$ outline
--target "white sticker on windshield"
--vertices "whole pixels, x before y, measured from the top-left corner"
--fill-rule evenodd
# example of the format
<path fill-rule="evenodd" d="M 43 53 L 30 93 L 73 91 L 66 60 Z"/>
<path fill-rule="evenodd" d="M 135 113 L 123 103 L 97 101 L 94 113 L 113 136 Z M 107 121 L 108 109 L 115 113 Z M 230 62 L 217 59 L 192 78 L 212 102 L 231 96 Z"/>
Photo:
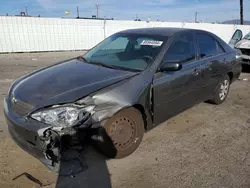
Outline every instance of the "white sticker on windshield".
<path fill-rule="evenodd" d="M 159 41 L 147 40 L 143 40 L 141 44 L 142 45 L 156 46 L 161 46 L 163 43 L 163 41 Z"/>

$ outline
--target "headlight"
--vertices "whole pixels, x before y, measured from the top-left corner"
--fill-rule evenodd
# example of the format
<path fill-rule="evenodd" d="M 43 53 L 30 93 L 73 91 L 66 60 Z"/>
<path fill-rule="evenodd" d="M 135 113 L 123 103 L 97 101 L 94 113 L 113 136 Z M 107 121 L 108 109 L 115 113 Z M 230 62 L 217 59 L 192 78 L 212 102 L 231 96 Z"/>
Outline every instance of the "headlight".
<path fill-rule="evenodd" d="M 242 58 L 241 57 L 242 53 L 239 49 L 235 49 L 236 51 L 236 57 L 235 55 L 236 59 Z"/>
<path fill-rule="evenodd" d="M 70 127 L 87 120 L 87 119 L 93 112 L 94 106 L 82 106 L 84 107 L 78 106 L 57 106 L 55 107 L 54 107 L 39 111 L 32 114 L 31 117 L 36 120 L 47 124 L 50 125 L 58 127 Z"/>

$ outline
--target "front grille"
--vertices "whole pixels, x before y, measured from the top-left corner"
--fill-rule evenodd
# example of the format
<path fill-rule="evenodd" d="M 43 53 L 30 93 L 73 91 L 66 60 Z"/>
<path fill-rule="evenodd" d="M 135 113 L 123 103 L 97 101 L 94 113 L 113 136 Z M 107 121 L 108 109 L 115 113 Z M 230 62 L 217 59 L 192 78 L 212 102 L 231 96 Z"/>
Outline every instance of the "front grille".
<path fill-rule="evenodd" d="M 27 103 L 14 98 L 15 97 L 12 97 L 10 98 L 11 102 L 11 109 L 16 113 L 20 115 L 24 115 L 31 111 L 33 107 L 33 106 Z"/>
<path fill-rule="evenodd" d="M 240 49 L 243 55 L 247 55 L 250 56 L 250 49 Z"/>

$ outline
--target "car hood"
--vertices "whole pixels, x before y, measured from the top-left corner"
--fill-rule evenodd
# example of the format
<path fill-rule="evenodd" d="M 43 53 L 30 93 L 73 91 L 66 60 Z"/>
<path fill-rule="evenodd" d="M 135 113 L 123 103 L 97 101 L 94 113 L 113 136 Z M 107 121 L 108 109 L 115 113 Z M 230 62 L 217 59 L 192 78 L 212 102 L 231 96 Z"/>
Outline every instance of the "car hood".
<path fill-rule="evenodd" d="M 23 77 L 14 84 L 11 90 L 11 96 L 16 99 L 32 105 L 37 108 L 56 104 L 60 104 L 64 103 L 73 102 L 89 94 L 133 76 L 139 73 L 112 69 L 95 65 L 90 64 L 80 61 L 76 59 L 71 60 L 41 69 Z"/>
<path fill-rule="evenodd" d="M 236 43 L 235 47 L 238 48 L 250 49 L 250 40 L 244 39 L 242 40 L 237 43 Z"/>

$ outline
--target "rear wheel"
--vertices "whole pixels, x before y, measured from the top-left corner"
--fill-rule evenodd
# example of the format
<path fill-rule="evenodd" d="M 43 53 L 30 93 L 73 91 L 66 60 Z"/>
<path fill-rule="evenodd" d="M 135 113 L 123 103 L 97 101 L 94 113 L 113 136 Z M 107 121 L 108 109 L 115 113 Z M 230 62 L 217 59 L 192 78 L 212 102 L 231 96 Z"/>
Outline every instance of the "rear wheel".
<path fill-rule="evenodd" d="M 136 109 L 131 107 L 123 110 L 119 112 L 110 119 L 105 123 L 104 127 L 108 135 L 111 139 L 115 148 L 116 148 L 117 152 L 115 158 L 123 158 L 129 155 L 135 151 L 139 146 L 142 140 L 144 133 L 144 122 L 142 116 L 142 114 Z"/>
<path fill-rule="evenodd" d="M 219 86 L 216 91 L 214 97 L 210 101 L 215 104 L 219 104 L 223 103 L 226 99 L 228 95 L 230 88 L 230 79 L 228 75 L 226 75 L 222 80 L 219 85 Z"/>

